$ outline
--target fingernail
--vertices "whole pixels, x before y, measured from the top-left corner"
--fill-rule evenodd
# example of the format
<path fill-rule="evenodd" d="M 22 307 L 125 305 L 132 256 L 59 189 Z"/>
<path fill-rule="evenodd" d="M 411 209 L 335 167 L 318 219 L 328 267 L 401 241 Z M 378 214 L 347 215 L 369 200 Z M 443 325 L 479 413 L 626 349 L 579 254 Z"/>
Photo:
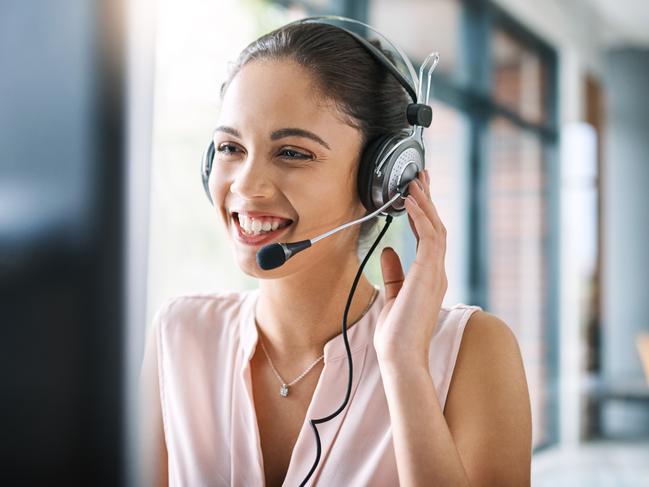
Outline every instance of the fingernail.
<path fill-rule="evenodd" d="M 424 189 L 423 185 L 422 184 L 419 180 L 420 179 L 413 179 L 414 182 L 418 185 L 419 189 L 423 191 Z"/>
<path fill-rule="evenodd" d="M 430 183 L 430 179 L 429 174 L 426 168 L 424 171 L 424 173 L 427 185 L 428 184 Z"/>

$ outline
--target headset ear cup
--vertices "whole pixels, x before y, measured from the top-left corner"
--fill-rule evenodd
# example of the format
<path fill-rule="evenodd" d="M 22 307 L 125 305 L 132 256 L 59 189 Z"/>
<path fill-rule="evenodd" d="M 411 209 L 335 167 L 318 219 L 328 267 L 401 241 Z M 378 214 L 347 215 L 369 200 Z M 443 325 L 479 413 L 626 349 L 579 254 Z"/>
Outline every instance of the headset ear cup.
<path fill-rule="evenodd" d="M 383 135 L 376 138 L 368 143 L 361 157 L 357 181 L 359 197 L 364 206 L 370 213 L 377 209 L 372 198 L 372 190 L 374 174 L 376 167 L 380 160 L 381 156 L 384 152 L 386 145 L 392 137 L 388 135 Z"/>
<path fill-rule="evenodd" d="M 407 190 L 407 184 L 416 177 L 419 171 L 423 169 L 425 164 L 424 155 L 424 148 L 419 141 L 411 137 L 406 140 L 402 137 L 394 138 L 391 148 L 399 144 L 390 154 L 382 165 L 380 177 L 374 178 L 372 190 L 373 198 L 376 203 L 389 201 L 396 194 Z M 405 206 L 403 200 L 398 200 L 385 211 L 390 215 L 397 216 L 405 212 Z"/>
<path fill-rule="evenodd" d="M 206 194 L 211 204 L 213 204 L 209 188 L 209 179 L 211 172 L 213 163 L 213 159 L 215 154 L 215 149 L 213 141 L 210 141 L 209 145 L 204 152 L 201 163 L 201 175 L 203 187 Z"/>
<path fill-rule="evenodd" d="M 384 135 L 378 138 L 369 145 L 364 153 L 358 183 L 361 200 L 368 211 L 372 212 L 382 207 L 398 193 L 402 193 L 408 182 L 415 178 L 418 172 L 423 169 L 425 164 L 424 157 L 425 150 L 421 141 L 412 135 L 403 131 L 398 133 Z M 397 216 L 405 212 L 405 206 L 402 200 L 397 200 L 390 207 L 385 209 L 384 213 Z M 380 164 L 380 174 L 375 173 Z"/>

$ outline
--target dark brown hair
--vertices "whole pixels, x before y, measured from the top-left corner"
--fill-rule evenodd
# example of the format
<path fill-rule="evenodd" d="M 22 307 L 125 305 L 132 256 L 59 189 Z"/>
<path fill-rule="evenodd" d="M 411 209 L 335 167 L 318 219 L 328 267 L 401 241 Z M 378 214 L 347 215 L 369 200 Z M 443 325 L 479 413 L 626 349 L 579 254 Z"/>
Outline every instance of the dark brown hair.
<path fill-rule="evenodd" d="M 251 61 L 263 59 L 279 60 L 289 59 L 304 67 L 313 74 L 318 96 L 331 103 L 345 116 L 345 121 L 360 130 L 362 137 L 361 151 L 378 136 L 399 131 L 409 127 L 406 116 L 406 109 L 410 99 L 404 88 L 387 69 L 374 58 L 361 43 L 342 30 L 332 25 L 315 23 L 294 23 L 286 25 L 266 34 L 249 44 L 239 55 L 221 88 L 220 97 L 224 96 L 229 84 L 241 68 Z M 359 245 L 364 247 L 366 238 L 370 236 L 377 220 L 373 219 L 362 226 Z M 393 62 L 391 53 L 382 49 L 379 41 L 370 41 Z"/>

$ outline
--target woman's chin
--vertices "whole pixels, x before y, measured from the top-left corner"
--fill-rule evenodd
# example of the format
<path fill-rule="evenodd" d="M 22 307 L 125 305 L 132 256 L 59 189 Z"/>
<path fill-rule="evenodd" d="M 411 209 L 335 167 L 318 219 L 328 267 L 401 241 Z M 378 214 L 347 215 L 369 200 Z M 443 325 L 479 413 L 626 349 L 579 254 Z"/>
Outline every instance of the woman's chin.
<path fill-rule="evenodd" d="M 240 249 L 234 248 L 234 254 L 235 260 L 238 266 L 242 272 L 250 276 L 256 277 L 261 271 L 258 266 L 256 259 L 256 253 L 248 251 L 243 251 Z"/>
<path fill-rule="evenodd" d="M 248 250 L 235 249 L 237 265 L 243 273 L 251 277 L 263 279 L 264 278 L 268 278 L 277 277 L 277 270 L 265 271 L 260 268 L 256 260 L 256 252 Z"/>

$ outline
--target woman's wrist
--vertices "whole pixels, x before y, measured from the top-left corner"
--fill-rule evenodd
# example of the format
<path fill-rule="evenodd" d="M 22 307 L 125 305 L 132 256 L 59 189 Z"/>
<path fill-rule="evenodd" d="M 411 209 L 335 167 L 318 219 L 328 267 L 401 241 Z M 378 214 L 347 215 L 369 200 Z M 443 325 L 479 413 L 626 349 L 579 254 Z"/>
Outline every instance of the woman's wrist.
<path fill-rule="evenodd" d="M 412 355 L 407 358 L 399 359 L 392 358 L 388 359 L 379 357 L 378 361 L 380 371 L 383 377 L 388 379 L 393 378 L 398 379 L 407 376 L 420 375 L 418 374 L 424 373 L 429 374 L 429 368 L 428 357 L 418 359 Z"/>

